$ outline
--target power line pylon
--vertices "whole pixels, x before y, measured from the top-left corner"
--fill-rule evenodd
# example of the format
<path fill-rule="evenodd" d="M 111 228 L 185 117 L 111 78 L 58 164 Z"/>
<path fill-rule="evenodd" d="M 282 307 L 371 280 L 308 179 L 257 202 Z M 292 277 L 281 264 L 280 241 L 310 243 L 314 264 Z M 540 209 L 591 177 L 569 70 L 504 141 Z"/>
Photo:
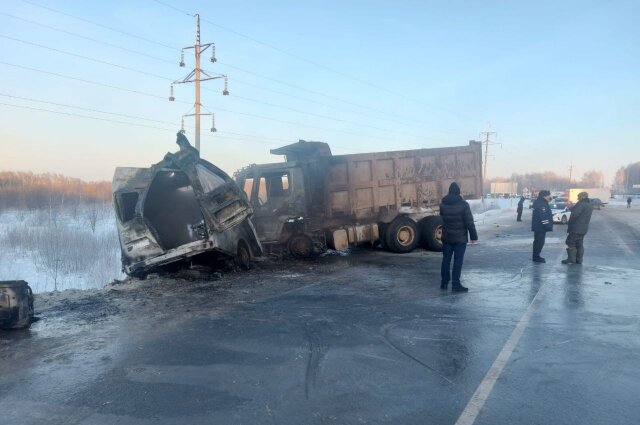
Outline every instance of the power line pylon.
<path fill-rule="evenodd" d="M 215 54 L 215 44 L 211 43 L 201 44 L 200 33 L 200 18 L 199 14 L 195 14 L 196 20 L 196 41 L 195 45 L 182 48 L 180 66 L 185 67 L 184 56 L 184 51 L 190 49 L 194 49 L 195 59 L 195 68 L 188 74 L 183 79 L 174 81 L 171 85 L 171 90 L 169 100 L 174 102 L 175 98 L 173 89 L 175 84 L 181 84 L 195 82 L 195 92 L 194 113 L 183 114 L 181 131 L 184 132 L 184 116 L 195 116 L 195 148 L 200 152 L 200 117 L 204 115 L 208 115 L 212 117 L 212 123 L 211 132 L 215 132 L 215 117 L 213 113 L 201 113 L 200 82 L 204 81 L 224 78 L 224 86 L 223 95 L 229 95 L 227 75 L 221 74 L 208 73 L 201 68 L 201 54 L 210 47 L 212 52 L 210 60 L 213 64 L 217 61 Z"/>
<path fill-rule="evenodd" d="M 488 150 L 489 145 L 501 145 L 501 143 L 497 143 L 490 140 L 490 137 L 493 135 L 497 137 L 497 132 L 492 132 L 490 123 L 487 126 L 487 131 L 478 133 L 480 137 L 485 137 L 485 140 L 480 142 L 484 143 L 485 149 L 484 165 L 483 174 L 483 179 L 486 184 L 487 181 L 487 172 Z"/>
<path fill-rule="evenodd" d="M 570 163 L 569 172 L 569 184 L 570 188 L 572 184 L 572 177 L 573 167 L 572 163 Z"/>

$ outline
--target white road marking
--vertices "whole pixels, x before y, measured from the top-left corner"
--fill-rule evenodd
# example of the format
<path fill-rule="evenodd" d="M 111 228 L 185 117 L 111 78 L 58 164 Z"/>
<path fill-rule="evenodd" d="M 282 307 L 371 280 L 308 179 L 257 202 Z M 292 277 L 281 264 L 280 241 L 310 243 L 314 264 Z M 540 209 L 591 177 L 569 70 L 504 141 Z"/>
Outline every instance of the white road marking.
<path fill-rule="evenodd" d="M 456 422 L 455 425 L 471 425 L 475 422 L 491 392 L 495 383 L 496 383 L 530 321 L 533 314 L 543 298 L 546 290 L 547 282 L 545 281 L 539 289 L 536 295 L 525 312 L 497 357 Z M 537 267 L 545 267 L 542 265 L 537 265 Z"/>

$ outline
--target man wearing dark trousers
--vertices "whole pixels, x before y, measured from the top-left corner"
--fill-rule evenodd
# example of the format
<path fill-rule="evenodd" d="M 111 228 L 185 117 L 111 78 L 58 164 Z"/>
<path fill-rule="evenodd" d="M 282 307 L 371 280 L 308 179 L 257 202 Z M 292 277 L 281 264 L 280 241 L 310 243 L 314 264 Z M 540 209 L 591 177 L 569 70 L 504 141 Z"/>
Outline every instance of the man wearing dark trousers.
<path fill-rule="evenodd" d="M 450 279 L 452 282 L 452 292 L 466 292 L 469 290 L 461 284 L 460 279 L 464 256 L 467 244 L 470 238 L 472 244 L 476 242 L 478 238 L 469 204 L 462 199 L 460 188 L 457 183 L 453 182 L 450 186 L 448 195 L 443 198 L 440 207 L 440 213 L 443 223 L 442 233 L 443 251 L 443 257 L 441 269 L 441 283 L 440 288 L 446 290 Z M 453 269 L 451 277 L 451 260 L 453 258 Z"/>
<path fill-rule="evenodd" d="M 578 193 L 578 201 L 572 209 L 568 224 L 566 244 L 568 258 L 562 261 L 563 264 L 582 264 L 583 256 L 584 252 L 583 241 L 588 229 L 593 210 L 593 206 L 589 200 L 587 191 Z"/>
<path fill-rule="evenodd" d="M 523 210 L 523 206 L 525 199 L 522 195 L 517 205 L 517 221 L 520 222 L 523 220 L 521 219 Z"/>
<path fill-rule="evenodd" d="M 533 256 L 532 260 L 537 263 L 544 263 L 546 262 L 544 258 L 540 256 L 543 247 L 545 243 L 546 233 L 553 231 L 553 215 L 549 206 L 548 202 L 551 198 L 551 193 L 547 190 L 541 190 L 538 195 L 538 198 L 534 201 L 532 219 L 532 230 L 534 233 L 533 252 Z"/>

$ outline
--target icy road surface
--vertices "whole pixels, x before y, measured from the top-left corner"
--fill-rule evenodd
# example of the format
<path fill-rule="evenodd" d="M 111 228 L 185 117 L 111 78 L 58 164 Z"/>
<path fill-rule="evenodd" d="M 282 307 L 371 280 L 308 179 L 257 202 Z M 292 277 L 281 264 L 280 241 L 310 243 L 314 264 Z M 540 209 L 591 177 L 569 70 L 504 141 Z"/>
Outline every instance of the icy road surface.
<path fill-rule="evenodd" d="M 635 424 L 640 416 L 638 354 L 640 350 L 640 209 L 610 206 L 594 213 L 590 231 L 585 240 L 585 265 L 563 266 L 565 227 L 557 224 L 543 251 L 547 264 L 531 263 L 530 211 L 525 209 L 524 222 L 516 223 L 515 212 L 484 214 L 479 222 L 480 243 L 467 249 L 462 281 L 471 291 L 464 295 L 439 290 L 440 254 L 422 251 L 400 256 L 377 250 L 357 250 L 347 256 L 328 256 L 304 262 L 259 263 L 251 272 L 229 274 L 218 280 L 158 279 L 112 286 L 99 290 L 42 294 L 35 300 L 39 319 L 28 332 L 0 332 L 0 408 L 2 423 L 13 424 L 364 424 Z"/>

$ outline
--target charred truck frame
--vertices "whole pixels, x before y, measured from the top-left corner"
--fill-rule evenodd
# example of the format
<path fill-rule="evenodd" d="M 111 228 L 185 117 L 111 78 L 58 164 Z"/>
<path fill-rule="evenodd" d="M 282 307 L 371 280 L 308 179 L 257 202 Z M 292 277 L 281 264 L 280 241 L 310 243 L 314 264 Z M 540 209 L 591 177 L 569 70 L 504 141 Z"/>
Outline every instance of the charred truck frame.
<path fill-rule="evenodd" d="M 351 245 L 379 242 L 391 251 L 401 253 L 409 252 L 419 246 L 436 251 L 441 251 L 441 223 L 438 206 L 452 181 L 459 182 L 466 199 L 480 198 L 482 194 L 482 148 L 479 142 L 469 142 L 468 146 L 342 155 L 332 155 L 328 143 L 302 141 L 270 151 L 274 155 L 285 155 L 286 162 L 249 166 L 235 173 L 235 179 L 248 197 L 255 211 L 253 219 L 258 234 L 265 247 L 286 247 L 292 255 L 302 257 L 311 255 L 315 248 L 343 249 Z"/>
<path fill-rule="evenodd" d="M 209 263 L 221 259 L 234 259 L 240 267 L 247 268 L 252 257 L 262 255 L 262 248 L 251 220 L 252 208 L 243 192 L 230 177 L 216 166 L 200 158 L 197 150 L 190 146 L 186 138 L 178 132 L 179 152 L 166 154 L 164 160 L 148 168 L 119 167 L 115 171 L 112 188 L 122 255 L 123 271 L 130 275 L 142 277 L 152 270 L 172 263 L 199 260 Z"/>

